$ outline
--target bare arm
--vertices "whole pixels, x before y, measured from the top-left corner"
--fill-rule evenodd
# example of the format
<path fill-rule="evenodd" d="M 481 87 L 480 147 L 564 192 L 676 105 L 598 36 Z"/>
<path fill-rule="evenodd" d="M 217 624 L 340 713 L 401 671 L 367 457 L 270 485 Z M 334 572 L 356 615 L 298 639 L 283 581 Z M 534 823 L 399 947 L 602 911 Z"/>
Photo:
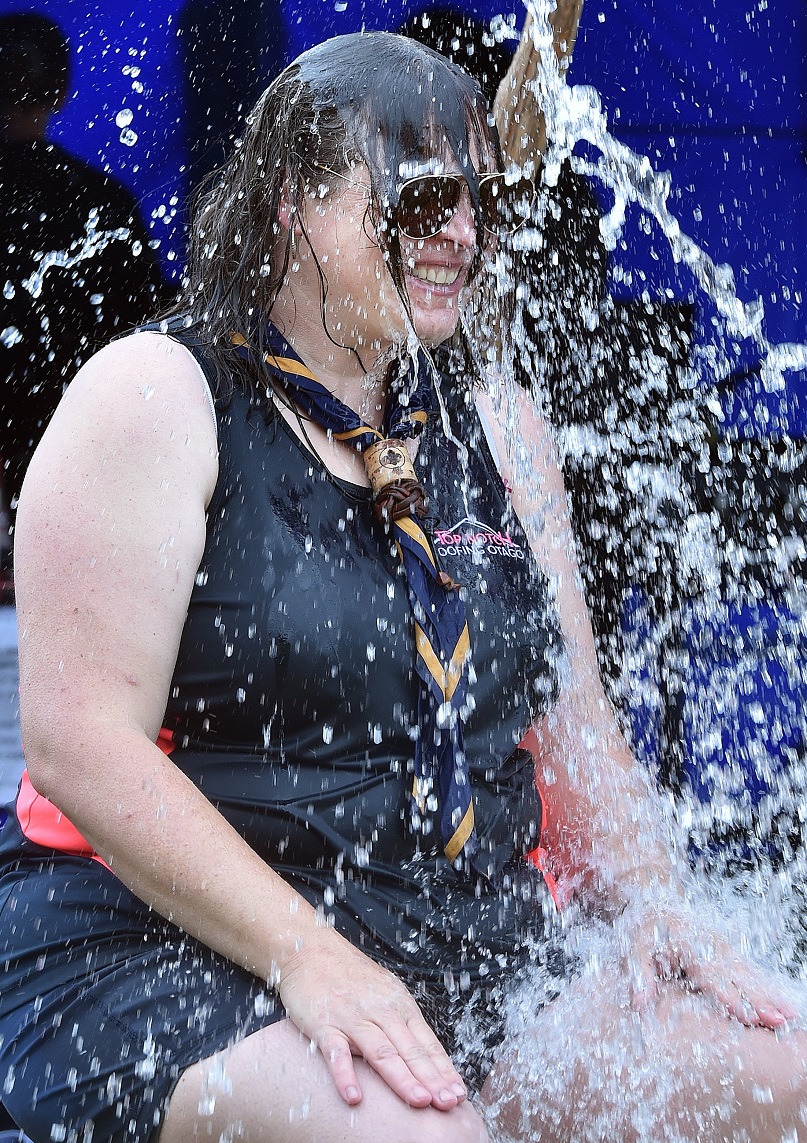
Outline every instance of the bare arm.
<path fill-rule="evenodd" d="M 637 885 L 653 881 L 674 884 L 676 877 L 662 818 L 660 801 L 644 768 L 636 764 L 619 728 L 600 679 L 592 627 L 581 590 L 567 498 L 554 445 L 545 424 L 526 393 L 519 389 L 513 396 L 515 421 L 522 436 L 522 455 L 516 456 L 502 425 L 503 410 L 496 410 L 487 394 L 480 398 L 480 410 L 493 435 L 502 470 L 513 490 L 513 503 L 538 561 L 553 586 L 565 647 L 559 700 L 549 714 L 535 725 L 533 743 L 538 752 L 538 778 L 547 795 L 549 848 L 562 879 L 572 877 L 584 891 L 620 907 Z"/>
<path fill-rule="evenodd" d="M 532 16 L 528 15 L 519 45 L 508 70 L 498 89 L 494 104 L 494 116 L 506 160 L 520 166 L 529 160 L 536 161 L 546 148 L 546 128 L 544 116 L 532 92 L 527 91 L 526 85 L 535 80 L 541 63 L 532 38 Z M 549 18 L 554 34 L 554 45 L 559 67 L 563 71 L 568 67 L 575 41 L 584 0 L 557 0 L 557 5 Z"/>
<path fill-rule="evenodd" d="M 600 680 L 591 625 L 579 585 L 570 520 L 562 477 L 549 431 L 527 394 L 518 389 L 505 403 L 511 406 L 504 417 L 487 394 L 479 397 L 480 412 L 493 437 L 503 474 L 512 486 L 513 505 L 526 530 L 533 552 L 554 586 L 565 648 L 560 697 L 552 711 L 533 726 L 538 777 L 549 806 L 550 835 L 546 848 L 554 848 L 561 882 L 570 870 L 573 890 L 612 913 L 626 909 L 620 931 L 626 963 L 630 966 L 635 1004 L 652 1003 L 660 982 L 684 978 L 687 986 L 709 992 L 741 1022 L 777 1028 L 794 1015 L 792 1008 L 738 952 L 705 901 L 696 895 L 689 901 L 686 854 L 676 861 L 672 832 L 665 825 L 665 805 L 644 768 L 636 763 L 619 729 Z M 510 449 L 503 424 L 517 423 L 520 442 Z"/>
<path fill-rule="evenodd" d="M 26 757 L 33 784 L 70 818 L 126 884 L 156 909 L 228 955 L 255 921 L 249 913 L 234 916 L 227 893 L 226 855 L 241 848 L 229 838 L 223 821 L 155 745 L 188 601 L 204 541 L 206 504 L 216 476 L 216 445 L 213 423 L 198 374 L 184 351 L 166 339 L 142 335 L 107 347 L 82 370 L 68 391 L 29 468 L 19 509 L 16 546 L 16 580 L 20 633 L 21 720 Z M 241 955 L 246 967 L 268 974 L 265 956 L 244 942 Z M 205 894 L 207 916 L 195 915 L 194 889 Z"/>
<path fill-rule="evenodd" d="M 452 1107 L 459 1099 L 438 1094 L 460 1080 L 403 986 L 318 920 L 313 908 L 265 864 L 154 742 L 162 720 L 188 604 L 205 540 L 205 512 L 217 475 L 215 427 L 195 363 L 185 349 L 158 335 L 140 334 L 111 345 L 86 364 L 69 389 L 32 462 L 21 497 L 16 537 L 16 581 L 20 630 L 21 718 L 26 756 L 33 785 L 62 810 L 126 885 L 156 910 L 228 958 L 278 987 L 290 1016 L 322 1049 L 341 1095 L 352 1104 L 362 1099 L 350 1052 L 365 1055 L 398 1094 L 414 1106 Z M 411 1070 L 403 1056 L 417 1057 Z"/>

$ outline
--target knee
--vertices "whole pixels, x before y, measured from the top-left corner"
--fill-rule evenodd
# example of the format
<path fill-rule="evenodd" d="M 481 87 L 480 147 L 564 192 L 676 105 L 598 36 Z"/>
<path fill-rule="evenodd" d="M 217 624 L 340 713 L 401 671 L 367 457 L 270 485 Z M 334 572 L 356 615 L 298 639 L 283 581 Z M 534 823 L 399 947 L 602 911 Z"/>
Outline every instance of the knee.
<path fill-rule="evenodd" d="M 414 1132 L 410 1143 L 491 1143 L 490 1137 L 482 1117 L 473 1105 L 467 1102 L 448 1112 L 442 1112 L 430 1109 L 425 1113 L 425 1117 L 418 1122 L 419 1117 L 423 1116 L 424 1112 L 415 1112 Z"/>

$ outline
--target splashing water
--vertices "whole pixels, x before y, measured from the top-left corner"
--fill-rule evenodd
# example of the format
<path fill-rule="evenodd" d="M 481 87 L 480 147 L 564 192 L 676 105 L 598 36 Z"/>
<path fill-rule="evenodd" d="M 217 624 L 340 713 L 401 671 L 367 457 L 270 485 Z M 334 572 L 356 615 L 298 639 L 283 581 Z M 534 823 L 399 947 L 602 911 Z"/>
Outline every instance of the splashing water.
<path fill-rule="evenodd" d="M 784 388 L 786 370 L 807 368 L 807 345 L 772 345 L 764 335 L 762 302 L 744 303 L 737 298 L 732 269 L 717 264 L 682 231 L 668 207 L 670 177 L 653 171 L 650 162 L 610 136 L 599 98 L 592 88 L 567 86 L 556 65 L 548 16 L 552 0 L 533 0 L 534 40 L 546 65 L 533 85 L 537 101 L 546 109 L 549 145 L 545 160 L 545 180 L 552 186 L 566 158 L 575 171 L 600 182 L 614 195 L 615 203 L 600 223 L 605 248 L 616 248 L 625 223 L 628 204 L 636 204 L 657 222 L 677 264 L 687 269 L 700 290 L 711 298 L 724 324 L 724 337 L 749 339 L 760 349 L 760 381 L 768 392 Z M 698 510 L 686 480 L 674 466 L 635 461 L 626 475 L 658 535 L 675 553 L 690 589 L 695 618 L 720 616 L 731 628 L 733 600 L 726 600 L 725 561 L 708 515 Z M 717 880 L 727 870 L 717 862 L 709 863 L 710 881 L 697 884 L 692 893 L 710 896 L 727 934 L 743 933 L 743 945 L 775 965 L 798 970 L 801 953 L 793 893 L 794 871 L 803 876 L 805 861 L 801 850 L 788 854 L 789 864 L 748 871 L 733 880 Z M 693 836 L 708 847 L 715 825 L 755 830 L 766 815 L 769 831 L 778 812 L 792 807 L 804 765 L 792 746 L 787 787 L 777 789 L 752 813 L 744 797 L 746 762 L 752 756 L 756 773 L 773 786 L 779 770 L 770 757 L 768 740 L 762 735 L 725 766 L 708 775 L 708 798 L 702 801 L 686 794 L 679 799 L 676 820 L 664 823 L 679 851 L 685 853 Z M 638 1108 L 634 1127 L 637 1139 L 655 1141 L 660 1110 L 680 1078 L 673 1073 L 662 1084 L 652 1062 L 663 1059 L 664 1028 L 645 1024 L 632 1044 L 604 1039 L 591 1054 L 588 1085 L 614 1091 L 613 1103 L 627 1090 Z M 706 755 L 715 734 L 721 751 L 720 725 L 736 716 L 740 697 L 752 684 L 765 631 L 741 646 L 719 681 L 705 696 L 687 692 L 688 709 L 700 755 Z M 570 1029 L 586 1025 L 587 1012 L 565 1026 L 560 1018 L 545 1025 L 541 1075 L 533 1072 L 525 1055 L 523 1086 L 539 1099 L 556 1088 L 562 1099 L 571 1081 L 561 1061 L 579 1058 L 579 1049 L 569 1052 Z M 659 681 L 647 664 L 657 661 L 675 620 L 625 649 L 615 690 L 618 699 L 641 688 L 649 706 L 665 705 Z M 627 916 L 610 929 L 589 924 L 576 928 L 571 952 L 587 975 L 606 975 L 613 962 L 629 954 L 632 918 Z M 617 469 L 635 444 L 641 429 L 618 423 L 606 431 L 576 423 L 560 435 L 565 456 L 593 456 Z M 118 239 L 128 239 L 129 230 L 97 231 L 97 218 L 89 217 L 81 247 L 48 252 L 23 286 L 38 299 L 51 266 L 72 267 Z M 795 687 L 802 683 L 807 611 L 794 598 L 792 620 L 773 634 L 775 659 Z M 551 996 L 556 983 L 540 969 L 507 1004 L 510 1035 L 516 1044 L 524 1040 L 536 1002 Z M 513 365 L 505 362 L 495 397 L 512 442 L 521 442 Z M 671 409 L 669 431 L 685 439 L 689 431 L 702 441 L 701 397 L 692 394 Z M 529 352 L 523 312 L 517 312 L 510 349 L 525 362 L 539 397 L 549 403 L 538 358 Z M 694 389 L 696 366 L 720 374 L 729 364 L 729 353 L 710 345 L 688 366 L 690 389 Z M 225 1063 L 211 1073 L 200 1104 L 200 1113 L 213 1113 L 218 1095 L 229 1090 Z M 713 622 L 681 652 L 678 676 L 693 670 L 698 654 L 708 655 Z M 495 268 L 502 291 L 515 290 L 521 311 L 531 304 L 530 292 L 502 259 Z M 612 1121 L 592 1118 L 580 1127 L 579 1139 L 595 1141 L 619 1137 Z M 534 481 L 533 459 L 524 445 L 514 444 L 515 461 L 526 484 Z M 524 255 L 542 248 L 541 228 L 521 230 L 516 245 Z M 663 370 L 648 353 L 641 362 L 647 386 L 664 386 Z M 765 724 L 764 696 L 752 695 L 748 707 L 761 726 Z M 581 357 L 581 385 L 593 382 L 596 362 Z M 596 163 L 572 153 L 580 141 L 600 152 Z M 796 588 L 785 552 L 782 582 Z M 142 1068 L 147 1076 L 154 1063 L 147 1043 Z M 558 1062 L 553 1074 L 546 1074 L 546 1059 Z M 322 738 L 329 743 L 333 728 L 325 726 Z M 469 1027 L 465 1046 L 476 1046 Z M 648 571 L 648 555 L 636 578 Z M 703 1068 L 709 1067 L 708 1049 L 704 1049 Z M 717 691 L 727 699 L 718 710 Z M 802 723 L 805 714 L 795 711 L 794 720 Z M 449 437 L 448 414 L 441 409 Z M 731 897 L 732 917 L 725 916 Z M 725 1090 L 727 1107 L 733 1092 Z"/>
<path fill-rule="evenodd" d="M 643 355 L 638 372 L 645 385 L 640 401 L 656 388 L 670 401 L 666 423 L 641 424 L 639 414 L 609 422 L 604 432 L 590 424 L 570 424 L 559 436 L 564 456 L 598 460 L 604 473 L 620 470 L 628 491 L 638 495 L 660 542 L 675 552 L 680 580 L 686 584 L 687 638 L 679 645 L 679 665 L 662 664 L 662 642 L 670 642 L 670 623 L 653 633 L 639 623 L 632 646 L 628 639 L 614 695 L 624 700 L 639 680 L 652 692 L 648 701 L 660 705 L 658 672 L 678 675 L 676 684 L 684 696 L 682 713 L 707 774 L 686 775 L 701 797 L 682 809 L 683 820 L 707 844 L 714 825 L 723 837 L 735 828 L 759 834 L 750 840 L 755 861 L 767 855 L 774 826 L 781 830 L 773 845 L 801 870 L 801 847 L 782 831 L 801 832 L 798 808 L 807 743 L 803 703 L 807 641 L 804 592 L 797 567 L 805 549 L 796 527 L 800 517 L 797 469 L 804 459 L 804 448 L 787 437 L 775 421 L 768 426 L 777 436 L 776 476 L 788 485 L 788 509 L 796 516 L 791 534 L 766 536 L 768 552 L 755 556 L 736 541 L 723 542 L 715 513 L 704 510 L 674 451 L 671 464 L 642 460 L 642 446 L 663 431 L 674 443 L 689 442 L 697 469 L 708 470 L 709 424 L 725 418 L 713 388 L 732 369 L 732 343 L 740 341 L 756 353 L 760 394 L 784 393 L 787 370 L 807 370 L 807 344 L 772 344 L 764 334 L 762 300 L 743 303 L 737 296 L 732 268 L 716 264 L 682 229 L 668 207 L 671 178 L 611 136 L 598 94 L 590 87 L 568 87 L 557 65 L 548 15 L 553 4 L 531 2 L 534 42 L 544 64 L 531 87 L 545 113 L 549 140 L 543 177 L 550 186 L 557 184 L 564 160 L 578 173 L 598 182 L 614 197 L 613 206 L 599 222 L 603 245 L 615 250 L 632 203 L 653 220 L 668 243 L 675 264 L 685 270 L 722 320 L 713 324 L 712 344 L 696 341 L 680 371 L 683 396 L 665 388 L 662 362 L 650 352 Z M 542 249 L 541 228 L 520 230 L 515 242 L 523 253 Z M 738 711 L 757 732 L 727 743 L 725 729 L 738 721 Z M 595 362 L 580 355 L 581 387 L 597 385 Z M 636 584 L 657 572 L 652 551 L 634 568 Z M 545 386 L 540 364 L 523 354 L 539 395 Z M 743 574 L 754 559 L 765 564 L 761 585 Z M 529 346 L 522 319 L 516 323 L 516 348 Z M 574 154 L 578 142 L 599 155 L 595 160 Z M 721 669 L 710 679 L 705 662 L 710 657 Z M 729 486 L 722 514 L 735 511 Z M 521 468 L 528 478 L 531 466 L 522 449 Z M 764 514 L 765 506 L 751 501 L 747 510 Z M 700 675 L 701 692 L 684 678 Z M 509 421 L 514 429 L 515 405 L 509 401 Z M 658 767 L 662 763 L 657 751 L 647 759 Z M 607 486 L 600 491 L 601 503 L 609 497 Z M 602 542 L 621 540 L 603 533 Z M 727 757 L 715 761 L 716 749 Z M 531 299 L 522 288 L 525 306 Z"/>
<path fill-rule="evenodd" d="M 674 263 L 716 312 L 709 340 L 689 341 L 673 387 L 657 346 L 650 345 L 620 380 L 626 392 L 638 394 L 632 416 L 616 401 L 597 424 L 583 418 L 560 426 L 558 437 L 563 460 L 597 487 L 580 514 L 589 540 L 612 551 L 634 588 L 626 595 L 610 690 L 637 753 L 672 787 L 667 836 L 677 851 L 692 901 L 692 919 L 707 917 L 737 948 L 765 963 L 800 1012 L 807 1012 L 803 886 L 807 880 L 803 797 L 807 785 L 807 600 L 799 568 L 804 556 L 797 471 L 807 451 L 772 420 L 774 459 L 766 475 L 788 484 L 791 535 L 768 530 L 761 554 L 725 532 L 725 520 L 735 515 L 734 491 L 749 519 L 766 512 L 764 503 L 747 502 L 747 485 L 721 487 L 712 460 L 741 459 L 752 446 L 716 432 L 726 419 L 715 388 L 735 367 L 736 341 L 753 350 L 760 394 L 785 394 L 788 371 L 807 370 L 807 344 L 774 344 L 765 336 L 763 302 L 738 299 L 732 267 L 717 264 L 684 232 L 669 208 L 670 176 L 611 136 L 598 94 L 590 87 L 569 87 L 557 65 L 550 22 L 551 0 L 529 0 L 533 38 L 543 65 L 530 86 L 548 121 L 543 183 L 557 186 L 564 164 L 607 190 L 614 203 L 600 221 L 602 244 L 614 252 L 623 234 L 629 206 L 639 207 L 664 236 Z M 572 1012 L 567 1004 L 542 1025 L 541 1074 L 533 1071 L 528 1047 L 520 1061 L 522 1106 L 561 1094 L 580 1080 L 558 1062 L 583 1060 L 591 1106 L 597 1104 L 597 1084 L 607 1106 L 638 1106 L 632 1126 L 638 1140 L 657 1140 L 662 1108 L 691 1077 L 678 1075 L 665 1054 L 663 1022 L 636 1024 L 637 1043 L 601 1041 L 584 1050 L 573 1038 L 587 1027 L 588 1011 Z M 501 297 L 516 296 L 516 319 L 504 339 L 509 355 L 493 399 L 505 424 L 513 461 L 525 485 L 536 484 L 535 463 L 520 435 L 517 373 L 526 374 L 540 406 L 552 410 L 553 396 L 541 342 L 542 283 L 520 280 L 518 270 L 545 247 L 539 207 L 539 225 L 516 233 L 514 260 L 499 255 L 493 270 Z M 631 955 L 631 918 L 601 927 L 569 914 L 573 956 L 585 974 L 610 981 L 615 965 Z M 582 392 L 595 390 L 605 366 L 616 367 L 602 338 L 598 347 L 577 345 L 572 359 Z M 524 1040 L 546 980 L 539 972 L 508 1005 L 512 1037 Z M 680 590 L 660 613 L 647 603 L 646 580 L 663 580 L 673 564 Z M 620 1121 L 583 1115 L 573 1137 L 593 1141 L 619 1137 Z M 725 495 L 720 514 L 698 496 L 698 481 Z M 703 1044 L 703 1072 L 721 1066 L 714 1047 Z M 648 418 L 641 401 L 664 405 L 664 419 Z M 608 301 L 586 326 L 592 334 L 601 326 Z M 675 724 L 674 741 L 664 738 L 663 720 Z M 501 337 L 501 331 L 483 328 L 481 339 Z M 771 1094 L 760 1089 L 753 1098 L 764 1105 Z M 656 916 L 658 901 L 639 902 Z M 632 497 L 639 510 L 627 511 L 624 502 Z M 547 1077 L 546 1060 L 559 1064 Z M 570 296 L 568 307 L 586 304 Z M 603 589 L 595 580 L 588 596 Z M 680 457 L 691 457 L 691 473 Z"/>
<path fill-rule="evenodd" d="M 21 283 L 33 298 L 40 298 L 46 275 L 53 267 L 70 268 L 104 250 L 112 241 L 129 239 L 131 233 L 128 228 L 119 228 L 99 231 L 97 228 L 98 212 L 94 209 L 89 215 L 85 224 L 85 238 L 72 244 L 68 250 L 52 250 L 45 252 L 35 271 Z"/>
<path fill-rule="evenodd" d="M 556 65 L 549 14 L 554 5 L 543 0 L 529 0 L 528 7 L 533 16 L 533 40 L 544 64 L 532 85 L 537 103 L 544 109 L 549 143 L 544 161 L 545 179 L 550 185 L 557 182 L 561 164 L 567 157 L 577 172 L 596 179 L 615 195 L 615 204 L 599 224 L 606 249 L 614 251 L 625 221 L 627 204 L 634 203 L 654 219 L 669 243 L 674 261 L 688 267 L 699 287 L 711 298 L 726 321 L 727 335 L 753 339 L 764 353 L 767 374 L 783 382 L 783 369 L 807 368 L 807 344 L 772 345 L 762 331 L 764 308 L 760 298 L 745 304 L 736 295 L 734 274 L 730 266 L 716 263 L 682 229 L 667 205 L 672 183 L 668 172 L 655 172 L 648 157 L 639 155 L 610 135 L 598 92 L 590 86 L 568 86 Z M 601 154 L 596 164 L 571 154 L 579 142 L 589 143 Z"/>

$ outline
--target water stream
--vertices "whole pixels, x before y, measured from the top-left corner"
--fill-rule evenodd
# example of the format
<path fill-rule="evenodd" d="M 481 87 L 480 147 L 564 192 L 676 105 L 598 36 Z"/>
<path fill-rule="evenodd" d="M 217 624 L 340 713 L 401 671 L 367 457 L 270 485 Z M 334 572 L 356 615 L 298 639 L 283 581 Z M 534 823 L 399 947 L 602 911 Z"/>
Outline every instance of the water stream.
<path fill-rule="evenodd" d="M 584 557 L 596 543 L 612 555 L 603 561 L 618 581 L 616 601 L 621 608 L 619 636 L 599 643 L 610 668 L 609 688 L 629 738 L 669 793 L 673 814 L 672 835 L 696 872 L 695 893 L 710 900 L 738 944 L 796 977 L 806 978 L 804 931 L 804 792 L 807 786 L 807 600 L 803 580 L 802 465 L 806 443 L 789 437 L 783 421 L 768 420 L 766 439 L 744 441 L 726 422 L 722 385 L 742 357 L 755 359 L 757 398 L 786 393 L 789 371 L 807 369 L 807 344 L 773 344 L 766 336 L 762 301 L 740 301 L 731 267 L 718 264 L 682 230 L 669 205 L 671 178 L 611 135 L 599 95 L 593 88 L 568 85 L 556 64 L 549 21 L 550 0 L 530 0 L 534 40 L 544 64 L 532 88 L 548 119 L 544 182 L 558 184 L 565 164 L 595 184 L 610 205 L 600 220 L 601 239 L 608 252 L 617 249 L 633 205 L 669 246 L 682 295 L 710 314 L 710 322 L 687 330 L 683 356 L 669 352 L 677 334 L 662 321 L 618 380 L 623 392 L 607 391 L 604 410 L 559 425 L 559 445 L 568 473 L 587 499 L 580 517 L 591 526 L 581 542 Z M 540 402 L 553 411 L 552 379 L 540 351 L 543 323 L 550 321 L 540 281 L 512 281 L 514 267 L 503 258 L 497 268 L 502 292 L 516 289 L 519 303 L 512 349 Z M 585 321 L 592 342 L 575 356 L 579 393 L 603 387 L 603 376 L 625 365 L 610 349 L 615 306 L 605 297 Z M 525 259 L 544 250 L 546 234 L 540 225 L 519 232 L 515 241 Z M 614 938 L 588 929 L 583 961 L 595 967 Z M 518 435 L 514 400 L 503 399 L 514 441 Z M 589 598 L 607 590 L 595 570 L 587 583 Z M 578 284 L 570 283 L 565 313 L 580 305 Z M 522 450 L 523 478 L 530 480 L 531 458 Z"/>
<path fill-rule="evenodd" d="M 719 669 L 722 704 L 714 705 L 714 680 L 704 679 L 701 712 L 693 711 L 693 736 L 703 741 L 717 721 L 724 727 L 740 694 L 761 732 L 744 744 L 721 742 L 730 759 L 722 774 L 702 776 L 702 788 L 712 793 L 710 813 L 726 820 L 733 800 L 736 815 L 743 821 L 743 774 L 784 810 L 781 781 L 799 782 L 805 755 L 805 718 L 799 696 L 804 685 L 805 595 L 799 568 L 802 557 L 800 465 L 805 459 L 805 442 L 789 438 L 784 423 L 769 417 L 765 434 L 771 447 L 761 476 L 785 485 L 784 511 L 791 518 L 770 521 L 765 552 L 752 551 L 756 537 L 726 536 L 725 521 L 744 509 L 747 518 L 770 510 L 758 487 L 724 485 L 704 513 L 694 483 L 719 483 L 709 465 L 744 453 L 731 429 L 721 430 L 725 415 L 719 392 L 740 357 L 754 360 L 757 377 L 755 398 L 786 393 L 789 371 L 807 369 L 807 344 L 772 344 L 765 334 L 764 308 L 759 298 L 747 304 L 737 297 L 732 267 L 718 264 L 683 231 L 669 208 L 670 176 L 610 135 L 605 111 L 594 88 L 569 86 L 556 65 L 547 1 L 531 3 L 535 43 L 545 64 L 534 84 L 535 96 L 545 110 L 550 143 L 544 166 L 544 181 L 557 184 L 565 159 L 576 172 L 591 179 L 614 204 L 600 220 L 601 239 L 608 251 L 617 248 L 630 206 L 636 206 L 668 243 L 679 272 L 678 289 L 713 317 L 694 329 L 674 386 L 663 378 L 664 366 L 652 344 L 625 385 L 639 383 L 633 417 L 616 417 L 600 432 L 597 424 L 567 424 L 560 443 L 566 455 L 610 461 L 632 491 L 639 491 L 657 531 L 676 551 L 692 633 L 684 656 L 688 670 L 697 669 L 696 655 L 714 656 L 712 667 Z M 642 462 L 642 443 L 652 442 L 653 433 L 664 433 L 673 443 L 671 465 Z M 635 687 L 642 674 L 641 656 L 657 655 L 657 648 L 629 643 L 622 669 Z M 518 232 L 518 246 L 527 251 L 543 247 L 542 229 Z M 581 355 L 581 390 L 600 381 L 590 355 Z M 660 417 L 649 423 L 641 403 L 658 403 L 658 386 L 667 402 Z M 769 727 L 790 697 L 789 727 Z M 748 625 L 748 638 L 736 629 L 733 649 L 725 645 L 732 622 Z M 790 754 L 785 774 L 780 759 L 765 758 L 765 747 Z M 533 359 L 533 383 L 542 390 L 542 363 Z M 527 310 L 541 287 L 534 282 L 524 300 Z M 691 812 L 703 826 L 704 809 L 700 801 Z M 748 573 L 754 560 L 763 566 L 756 577 Z M 650 557 L 644 570 L 648 578 L 656 570 Z M 781 669 L 774 679 L 769 670 L 772 663 Z M 641 566 L 634 577 L 641 591 Z M 765 696 L 777 709 L 765 709 Z M 603 542 L 621 542 L 617 534 Z"/>

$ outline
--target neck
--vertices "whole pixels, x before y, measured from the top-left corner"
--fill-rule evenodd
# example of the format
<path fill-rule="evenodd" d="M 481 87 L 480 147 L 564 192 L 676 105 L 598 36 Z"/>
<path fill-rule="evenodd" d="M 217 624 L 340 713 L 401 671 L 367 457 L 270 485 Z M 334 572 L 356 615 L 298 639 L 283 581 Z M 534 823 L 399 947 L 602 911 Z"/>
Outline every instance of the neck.
<path fill-rule="evenodd" d="M 347 347 L 334 344 L 323 326 L 320 310 L 312 314 L 285 304 L 280 296 L 270 312 L 270 319 L 321 384 L 341 401 L 356 412 L 370 425 L 377 428 L 382 422 L 386 401 L 385 372 L 395 348 L 391 345 L 362 345 Z M 285 313 L 294 315 L 289 323 L 284 322 Z"/>

